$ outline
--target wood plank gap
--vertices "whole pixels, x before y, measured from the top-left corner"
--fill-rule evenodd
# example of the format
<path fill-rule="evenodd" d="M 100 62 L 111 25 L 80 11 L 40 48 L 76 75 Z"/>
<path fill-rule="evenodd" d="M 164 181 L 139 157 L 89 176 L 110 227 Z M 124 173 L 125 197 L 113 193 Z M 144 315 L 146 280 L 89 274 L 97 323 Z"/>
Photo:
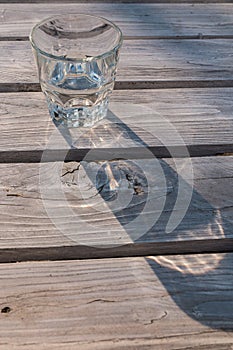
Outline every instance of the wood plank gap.
<path fill-rule="evenodd" d="M 12 248 L 0 249 L 0 263 L 8 263 L 28 261 L 53 261 L 87 259 L 119 258 L 126 257 L 136 257 L 152 255 L 154 256 L 159 255 L 178 255 L 183 254 L 185 255 L 192 254 L 220 253 L 233 252 L 233 239 L 229 238 L 227 239 L 210 239 L 191 241 L 161 242 L 137 243 L 128 244 L 111 248 L 98 248 L 82 245 L 70 246 L 48 247 Z"/>
<path fill-rule="evenodd" d="M 184 35 L 164 36 L 124 36 L 124 40 L 195 40 L 199 39 L 202 40 L 206 39 L 210 40 L 217 39 L 233 39 L 233 35 L 205 35 L 201 33 L 200 33 L 196 35 Z"/>
<path fill-rule="evenodd" d="M 132 89 L 130 90 L 143 89 L 160 89 L 183 88 L 214 88 L 229 87 L 233 87 L 233 80 L 227 80 L 223 79 L 225 80 L 193 80 L 187 81 L 181 80 L 171 81 L 167 80 L 147 81 L 117 81 L 115 85 L 115 90 L 125 90 Z"/>
<path fill-rule="evenodd" d="M 169 150 L 166 146 L 148 146 L 146 152 L 144 147 L 130 147 L 126 150 L 125 148 L 96 148 L 94 153 L 92 149 L 93 158 L 88 157 L 88 161 L 96 161 L 110 159 L 147 159 L 148 157 L 153 158 L 172 158 L 171 153 L 176 154 L 177 158 L 184 158 L 186 154 L 183 150 L 183 146 L 169 146 Z M 204 144 L 200 145 L 186 145 L 190 157 L 228 156 L 233 153 L 233 144 Z M 0 151 L 0 163 L 40 163 L 43 154 L 45 150 L 31 150 L 25 151 Z M 43 162 L 67 161 L 82 161 L 86 156 L 90 151 L 89 147 L 76 149 L 46 150 L 46 157 L 43 156 Z"/>
<path fill-rule="evenodd" d="M 182 80 L 178 81 L 179 80 L 171 81 L 166 80 L 148 81 L 116 81 L 114 88 L 114 90 L 136 90 L 159 89 L 194 88 L 222 88 L 233 87 L 233 80 L 229 79 L 230 80 L 198 80 L 186 81 Z M 41 92 L 40 83 L 0 83 L 0 93 L 26 92 Z"/>
<path fill-rule="evenodd" d="M 29 37 L 27 36 L 11 36 L 13 37 L 5 36 L 7 37 L 2 36 L 1 38 L 0 36 L 0 41 L 29 41 Z"/>

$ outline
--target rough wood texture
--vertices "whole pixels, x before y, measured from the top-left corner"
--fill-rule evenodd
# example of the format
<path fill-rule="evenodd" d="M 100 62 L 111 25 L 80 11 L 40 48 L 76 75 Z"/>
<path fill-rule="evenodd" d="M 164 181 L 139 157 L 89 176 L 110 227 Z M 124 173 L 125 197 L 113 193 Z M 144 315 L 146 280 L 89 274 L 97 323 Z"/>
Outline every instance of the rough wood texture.
<path fill-rule="evenodd" d="M 121 52 L 121 58 L 117 75 L 118 87 L 120 82 L 128 82 L 133 86 L 131 82 L 148 81 L 157 81 L 157 87 L 159 82 L 169 81 L 175 81 L 180 85 L 182 81 L 189 82 L 190 86 L 193 82 L 206 81 L 210 81 L 210 86 L 213 86 L 215 80 L 227 81 L 232 80 L 233 74 L 232 62 L 233 40 L 133 40 L 129 40 L 124 42 Z M 3 89 L 3 84 L 9 84 L 38 83 L 37 71 L 29 42 L 0 42 L 1 57 L 0 58 L 0 83 Z"/>
<path fill-rule="evenodd" d="M 23 165 L 5 164 L 0 167 L 1 188 L 0 215 L 0 262 L 11 261 L 53 259 L 65 259 L 120 256 L 180 252 L 212 251 L 232 249 L 233 243 L 232 224 L 233 216 L 232 211 L 233 157 L 212 157 L 193 159 L 194 184 L 193 188 L 189 162 L 173 160 L 149 161 L 120 161 L 110 162 L 112 173 L 101 163 L 58 163 L 46 163 L 39 166 L 31 164 Z M 181 202 L 176 206 L 175 215 L 182 222 L 170 232 L 166 232 L 178 195 L 178 189 L 182 192 Z M 119 172 L 121 176 L 120 189 L 113 184 L 119 182 Z M 180 177 L 178 185 L 177 171 Z M 187 201 L 191 193 L 191 202 Z M 223 245 L 225 238 L 227 243 Z"/>
<path fill-rule="evenodd" d="M 233 281 L 232 270 L 233 248 L 233 145 L 232 88 L 213 89 L 213 87 L 233 87 L 231 60 L 233 45 L 233 2 L 205 4 L 182 4 L 172 0 L 159 5 L 160 0 L 147 0 L 141 3 L 127 4 L 95 0 L 91 3 L 87 3 L 35 0 L 22 0 L 23 4 L 0 0 L 0 114 L 1 118 L 0 159 L 0 169 L 0 350 L 93 350 L 144 350 L 148 349 L 169 350 L 233 350 Z M 65 12 L 88 12 L 112 19 L 122 28 L 125 38 L 116 88 L 125 90 L 113 92 L 108 118 L 89 130 L 58 128 L 51 122 L 42 93 L 32 93 L 40 90 L 28 40 L 29 31 L 35 23 L 48 16 Z M 195 158 L 190 161 L 188 151 L 193 156 L 213 155 L 225 153 L 225 157 Z M 9 263 L 29 260 L 60 260 L 44 262 Z M 158 160 L 154 155 L 172 157 Z M 186 255 L 195 252 L 204 253 L 200 255 Z M 154 90 L 159 87 L 176 89 Z M 73 162 L 54 162 L 65 159 Z"/>
<path fill-rule="evenodd" d="M 143 0 L 143 3 L 193 3 L 232 3 L 232 1 L 230 0 Z M 138 3 L 142 3 L 142 0 L 90 0 L 92 1 L 86 0 L 69 0 L 69 3 L 117 3 L 134 3 L 132 4 Z M 35 3 L 48 3 L 48 0 L 20 0 L 20 3 L 26 3 L 30 4 Z M 63 0 L 49 0 L 50 3 L 54 2 L 56 3 L 63 2 Z M 0 3 L 4 4 L 5 3 L 9 3 L 9 0 L 0 0 Z M 11 3 L 19 3 L 19 0 L 10 0 Z"/>
<path fill-rule="evenodd" d="M 191 155 L 212 155 L 225 152 L 232 152 L 232 132 L 233 128 L 232 109 L 232 88 L 227 89 L 182 89 L 160 90 L 115 91 L 112 96 L 108 118 L 99 123 L 95 128 L 83 131 L 76 129 L 56 128 L 47 112 L 47 106 L 42 93 L 22 93 L 0 94 L 1 120 L 1 136 L 0 140 L 1 162 L 18 161 L 40 161 L 43 150 L 68 150 L 74 147 L 68 159 L 77 159 L 93 155 L 99 159 L 105 159 L 109 154 L 116 157 L 147 157 L 152 155 L 146 151 L 145 147 L 149 146 L 152 153 L 158 156 L 169 157 L 169 151 L 173 152 L 172 156 L 182 156 L 182 152 L 186 155 L 183 144 L 190 145 Z M 51 154 L 51 159 L 64 159 L 64 153 Z M 178 145 L 183 146 L 179 149 L 171 148 Z"/>
<path fill-rule="evenodd" d="M 168 350 L 187 349 L 194 350 L 198 349 L 227 350 L 232 349 L 233 335 L 232 329 L 233 279 L 231 266 L 233 254 L 211 254 L 207 255 L 173 256 L 138 258 L 93 260 L 66 262 L 53 262 L 6 264 L 0 264 L 0 274 L 1 282 L 4 287 L 0 289 L 1 306 L 0 321 L 1 340 L 0 349 L 7 350 L 22 348 L 26 350 L 50 349 L 63 350 L 72 349 L 91 350 L 128 349 L 132 350 L 161 349 Z"/>
<path fill-rule="evenodd" d="M 233 32 L 232 23 L 233 19 L 232 4 L 211 4 L 211 6 L 206 4 L 174 4 L 144 4 L 112 4 L 107 3 L 91 4 L 78 4 L 70 3 L 62 4 L 51 3 L 47 4 L 15 4 L 0 4 L 0 37 L 14 37 L 27 36 L 35 23 L 49 16 L 66 12 L 92 13 L 106 17 L 116 22 L 122 29 L 125 36 L 154 36 L 158 38 L 163 37 L 179 36 L 183 37 L 192 36 L 197 36 L 202 37 L 206 35 L 213 36 L 232 36 Z"/>

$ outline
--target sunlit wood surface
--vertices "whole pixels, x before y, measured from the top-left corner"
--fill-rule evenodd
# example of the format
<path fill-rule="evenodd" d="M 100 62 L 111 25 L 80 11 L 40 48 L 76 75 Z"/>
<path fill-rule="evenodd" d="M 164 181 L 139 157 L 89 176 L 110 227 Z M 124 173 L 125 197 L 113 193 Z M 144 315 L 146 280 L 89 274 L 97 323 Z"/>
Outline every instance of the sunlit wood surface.
<path fill-rule="evenodd" d="M 233 275 L 232 271 L 233 227 L 233 7 L 232 1 L 180 1 L 176 0 L 82 1 L 25 0 L 21 2 L 0 0 L 0 255 L 0 349 L 108 350 L 144 350 L 148 349 L 169 350 L 233 350 Z M 106 17 L 120 26 L 125 36 L 114 91 L 112 95 L 107 119 L 87 130 L 57 128 L 50 119 L 44 97 L 39 86 L 37 72 L 28 37 L 30 31 L 34 24 L 47 17 L 66 12 L 90 13 Z"/>

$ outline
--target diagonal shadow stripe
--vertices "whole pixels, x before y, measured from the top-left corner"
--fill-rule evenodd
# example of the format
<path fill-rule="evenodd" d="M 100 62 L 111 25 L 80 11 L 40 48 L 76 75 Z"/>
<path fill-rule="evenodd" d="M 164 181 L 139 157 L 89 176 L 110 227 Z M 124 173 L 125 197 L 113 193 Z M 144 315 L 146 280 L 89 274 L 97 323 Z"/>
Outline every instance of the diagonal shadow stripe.
<path fill-rule="evenodd" d="M 159 278 L 177 305 L 190 317 L 203 324 L 213 328 L 228 330 L 232 330 L 233 313 L 226 312 L 228 303 L 231 308 L 233 304 L 233 297 L 229 295 L 229 290 L 233 290 L 233 282 L 229 281 L 227 286 L 220 290 L 217 288 L 213 293 L 213 287 L 210 282 L 211 276 L 215 276 L 215 287 L 223 284 L 224 276 L 216 275 L 215 268 L 225 266 L 231 262 L 224 258 L 215 265 L 216 255 L 198 255 L 204 266 L 206 258 L 210 270 L 196 271 L 192 270 L 191 264 L 184 254 L 182 262 L 178 259 L 179 264 L 176 270 L 176 257 L 166 257 L 171 263 L 166 265 L 155 255 L 162 254 L 178 254 L 232 251 L 233 246 L 232 233 L 232 223 L 227 218 L 224 209 L 216 209 L 194 188 L 191 201 L 185 216 L 177 228 L 169 234 L 165 234 L 166 226 L 174 206 L 178 194 L 177 179 L 180 175 L 164 160 L 160 160 L 167 182 L 167 186 L 172 189 L 166 193 L 165 204 L 162 213 L 157 221 L 144 235 L 132 243 L 117 247 L 103 248 L 85 246 L 65 247 L 62 254 L 60 248 L 55 248 L 50 252 L 54 258 L 64 257 L 73 259 L 78 258 L 115 257 L 145 255 L 152 255 L 147 260 L 150 267 Z M 120 210 L 113 212 L 116 218 L 123 228 L 138 215 L 143 209 L 143 204 L 136 202 L 132 204 Z M 115 115 L 111 113 L 110 120 L 120 126 L 122 132 L 143 148 L 148 147 L 146 143 Z M 111 198 L 109 183 L 106 183 L 105 191 L 99 192 L 105 203 L 110 203 L 108 194 Z M 64 137 L 68 138 L 70 146 L 74 147 L 75 142 L 69 132 L 63 128 L 59 130 L 64 133 Z M 205 239 L 199 239 L 199 234 L 204 228 L 208 228 Z M 94 180 L 89 167 L 84 165 L 87 175 L 92 180 Z M 38 254 L 38 258 L 49 252 L 42 249 Z M 181 178 L 182 185 L 187 188 L 191 185 Z M 92 142 L 97 141 L 92 129 Z M 131 160 L 127 163 L 126 157 L 123 158 L 130 167 Z M 97 180 L 94 186 L 99 185 Z M 182 285 L 185 290 L 182 294 Z M 189 237 L 192 231 L 193 237 Z M 114 160 L 116 155 L 112 154 Z M 126 234 L 131 235 L 130 231 Z"/>

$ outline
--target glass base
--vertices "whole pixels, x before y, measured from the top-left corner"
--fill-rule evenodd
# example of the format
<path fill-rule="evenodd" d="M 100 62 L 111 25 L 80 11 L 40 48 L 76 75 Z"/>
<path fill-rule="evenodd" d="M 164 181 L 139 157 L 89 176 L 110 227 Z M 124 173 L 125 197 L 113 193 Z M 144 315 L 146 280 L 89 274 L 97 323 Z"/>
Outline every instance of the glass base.
<path fill-rule="evenodd" d="M 107 115 L 108 103 L 108 99 L 103 100 L 98 104 L 94 105 L 90 107 L 80 106 L 66 108 L 58 104 L 48 100 L 48 105 L 50 114 L 52 118 L 56 124 L 61 124 L 67 126 L 68 128 L 85 127 L 91 127 L 97 122 L 102 119 Z"/>

